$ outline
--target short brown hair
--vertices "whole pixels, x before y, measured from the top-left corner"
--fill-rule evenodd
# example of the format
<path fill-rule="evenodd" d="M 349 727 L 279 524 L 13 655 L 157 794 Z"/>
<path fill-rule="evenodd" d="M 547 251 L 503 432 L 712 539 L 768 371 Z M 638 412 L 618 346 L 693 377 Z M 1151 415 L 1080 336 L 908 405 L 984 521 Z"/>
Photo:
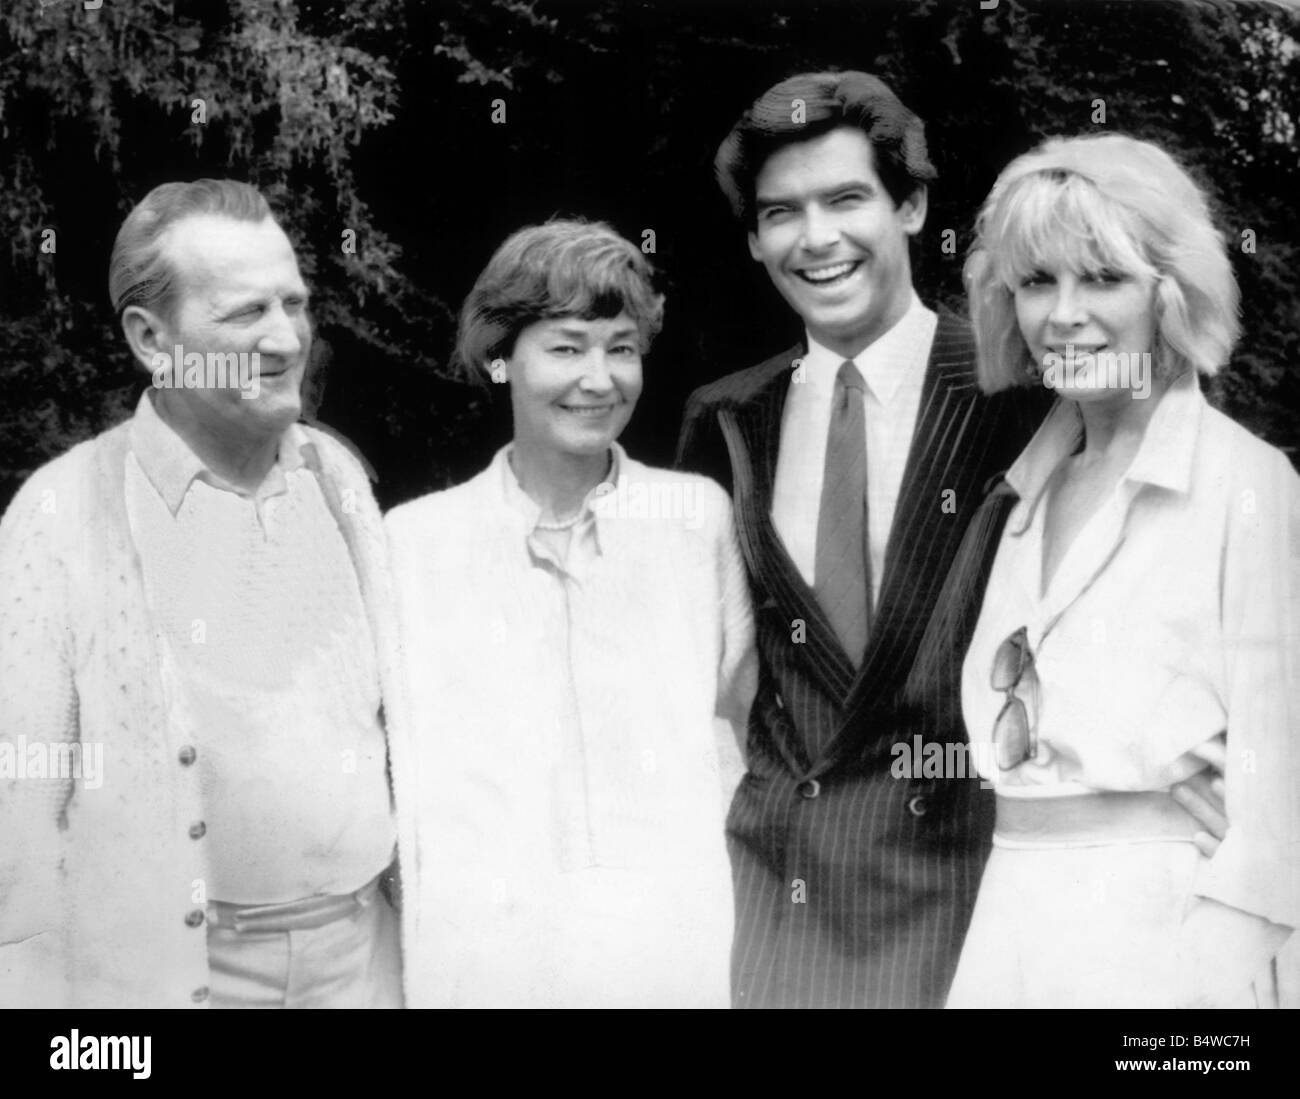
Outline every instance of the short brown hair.
<path fill-rule="evenodd" d="M 496 357 L 510 356 L 521 330 L 541 320 L 572 316 L 588 320 L 616 317 L 626 312 L 637 325 L 643 354 L 662 326 L 663 296 L 653 288 L 653 269 L 639 249 L 603 222 L 574 219 L 555 219 L 516 231 L 495 252 L 473 286 L 462 307 L 456 343 L 456 361 L 471 377 L 479 377 Z"/>

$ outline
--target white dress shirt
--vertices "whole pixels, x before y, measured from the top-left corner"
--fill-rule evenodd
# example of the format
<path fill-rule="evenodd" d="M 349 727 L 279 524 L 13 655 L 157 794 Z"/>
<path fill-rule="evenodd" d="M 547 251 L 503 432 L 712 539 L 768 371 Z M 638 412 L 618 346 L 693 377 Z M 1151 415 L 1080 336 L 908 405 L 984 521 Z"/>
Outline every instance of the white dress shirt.
<path fill-rule="evenodd" d="M 937 316 L 914 295 L 908 310 L 898 323 L 853 359 L 866 384 L 864 396 L 868 492 L 868 530 L 874 602 L 879 601 L 884 575 L 886 550 L 916 423 Z M 836 377 L 844 359 L 809 337 L 801 368 L 792 375 L 783 416 L 771 516 L 789 555 L 809 587 L 814 583 L 817 532 L 830 420 Z"/>
<path fill-rule="evenodd" d="M 1226 734 L 1227 836 L 1214 858 L 1202 861 L 1195 892 L 1290 927 L 1300 925 L 1300 637 L 1300 480 L 1282 455 L 1209 406 L 1189 373 L 1162 396 L 1135 457 L 1111 495 L 1080 531 L 1042 592 L 1043 523 L 1052 474 L 1076 448 L 1082 428 L 1077 406 L 1060 401 L 1007 475 L 1020 497 L 1004 531 L 963 671 L 963 711 L 978 768 L 1002 796 L 1049 797 L 1096 791 L 1160 791 L 1205 768 L 1193 750 Z M 1004 773 L 992 761 L 990 737 L 1005 696 L 989 684 L 994 655 L 1004 638 L 1026 626 L 1040 687 L 1028 704 L 1037 720 L 1038 756 Z"/>

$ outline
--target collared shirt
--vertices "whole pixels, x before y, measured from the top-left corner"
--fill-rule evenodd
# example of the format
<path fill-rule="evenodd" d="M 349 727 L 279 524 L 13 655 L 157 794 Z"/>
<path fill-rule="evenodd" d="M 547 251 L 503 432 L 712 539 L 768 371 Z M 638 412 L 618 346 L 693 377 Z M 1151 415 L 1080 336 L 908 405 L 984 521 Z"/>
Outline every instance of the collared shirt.
<path fill-rule="evenodd" d="M 503 448 L 485 471 L 464 484 L 396 508 L 386 517 L 402 628 L 412 741 L 408 770 L 416 790 L 414 858 L 403 862 L 404 891 L 412 921 L 405 960 L 412 1006 L 726 1006 L 733 913 L 723 822 L 734 780 L 725 775 L 754 690 L 755 660 L 747 584 L 725 491 L 705 478 L 645 467 L 616 447 L 608 490 L 590 494 L 563 560 L 537 533 L 538 505 L 523 492 Z"/>
<path fill-rule="evenodd" d="M 1021 498 L 1008 519 L 963 671 L 963 711 L 979 772 L 1005 796 L 1047 797 L 1098 790 L 1164 790 L 1206 766 L 1193 750 L 1226 734 L 1228 837 L 1198 879 L 1198 893 L 1294 927 L 1300 917 L 1299 755 L 1295 743 L 1300 723 L 1300 602 L 1300 480 L 1283 456 L 1207 405 L 1190 373 L 1165 391 L 1126 473 L 1067 549 L 1045 591 L 1041 589 L 1044 525 L 1053 474 L 1077 447 L 1083 429 L 1077 406 L 1061 400 L 1007 475 Z M 1003 639 L 1025 626 L 1039 686 L 1023 694 L 1037 727 L 1038 757 L 1003 773 L 992 758 L 992 729 L 1006 697 L 989 684 L 995 654 Z"/>
<path fill-rule="evenodd" d="M 513 462 L 514 446 L 506 446 L 504 460 L 501 464 L 502 492 L 509 503 L 525 520 L 529 550 L 539 562 L 546 561 L 559 571 L 576 579 L 584 574 L 593 558 L 600 553 L 599 528 L 596 519 L 598 501 L 613 490 L 620 476 L 620 455 L 625 452 L 616 443 L 611 449 L 609 465 L 605 478 L 589 492 L 584 500 L 575 523 L 566 531 L 548 531 L 540 526 L 541 506 L 524 492 L 514 471 Z"/>
<path fill-rule="evenodd" d="M 206 467 L 202 461 L 160 417 L 147 390 L 138 404 L 131 432 L 132 451 L 139 466 L 175 518 L 195 478 L 213 487 L 238 494 L 232 486 Z M 276 460 L 250 499 L 256 503 L 259 515 L 264 502 L 287 491 L 286 475 L 305 465 L 299 449 L 305 440 L 292 424 L 279 441 Z"/>
<path fill-rule="evenodd" d="M 126 482 L 128 516 L 142 563 L 146 597 L 173 660 L 168 705 L 177 722 L 189 730 L 205 806 L 203 820 L 190 822 L 190 834 L 208 845 L 212 880 L 204 883 L 206 898 L 244 904 L 285 902 L 319 893 L 347 893 L 360 887 L 390 864 L 395 840 L 374 643 L 346 543 L 299 448 L 306 441 L 295 426 L 286 431 L 273 469 L 253 496 L 240 495 L 215 476 L 158 415 L 146 391 L 132 423 Z"/>
<path fill-rule="evenodd" d="M 929 354 L 938 319 L 914 294 L 910 306 L 898 323 L 853 359 L 866 384 L 864 399 L 867 461 L 868 529 L 874 600 L 879 600 L 885 569 L 886 549 L 918 414 Z M 830 419 L 836 378 L 844 359 L 809 338 L 802 371 L 792 377 L 784 409 L 771 515 L 789 555 L 810 587 L 815 581 L 816 542 Z"/>

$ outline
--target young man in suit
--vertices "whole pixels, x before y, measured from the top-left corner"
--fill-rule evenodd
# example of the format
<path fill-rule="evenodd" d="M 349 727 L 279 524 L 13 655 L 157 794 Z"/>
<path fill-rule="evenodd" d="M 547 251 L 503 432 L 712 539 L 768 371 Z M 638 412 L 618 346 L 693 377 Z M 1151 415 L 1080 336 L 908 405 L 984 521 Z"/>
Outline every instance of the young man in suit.
<path fill-rule="evenodd" d="M 1018 389 L 988 398 L 976 389 L 973 342 L 966 321 L 926 309 L 913 290 L 910 250 L 925 221 L 928 185 L 934 178 L 921 121 L 878 78 L 858 72 L 798 74 L 768 90 L 745 112 L 720 147 L 714 164 L 719 183 L 748 233 L 749 249 L 806 327 L 803 344 L 695 391 L 688 403 L 677 463 L 715 478 L 733 492 L 739 536 L 750 574 L 761 658 L 760 686 L 749 720 L 748 771 L 733 801 L 727 826 L 736 886 L 737 921 L 732 977 L 736 1006 L 942 1006 L 955 968 L 991 839 L 994 801 L 964 762 L 959 673 L 1010 496 L 990 489 L 1027 443 L 1046 409 L 1046 392 Z"/>

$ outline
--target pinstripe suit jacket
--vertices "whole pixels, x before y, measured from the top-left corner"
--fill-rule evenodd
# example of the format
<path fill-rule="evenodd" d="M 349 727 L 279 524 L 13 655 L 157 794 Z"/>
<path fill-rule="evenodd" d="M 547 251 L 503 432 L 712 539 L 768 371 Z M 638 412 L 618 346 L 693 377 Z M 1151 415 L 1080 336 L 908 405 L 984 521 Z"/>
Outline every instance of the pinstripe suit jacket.
<path fill-rule="evenodd" d="M 960 592 L 939 593 L 991 477 L 1008 467 L 1026 443 L 1046 407 L 1039 394 L 1016 390 L 990 398 L 976 390 L 970 329 L 953 315 L 941 315 L 931 350 L 918 417 L 888 544 L 882 590 L 865 659 L 857 672 L 785 549 L 770 517 L 783 409 L 796 348 L 697 390 L 688 402 L 677 463 L 730 487 L 753 594 L 762 667 L 748 731 L 748 768 L 726 822 L 736 888 L 737 926 L 733 958 L 733 995 L 737 1006 L 943 1006 L 972 909 L 992 830 L 992 798 L 975 779 L 893 778 L 894 744 L 965 742 L 959 691 L 961 666 L 1001 524 L 980 540 L 977 580 Z M 945 623 L 936 672 L 918 689 L 908 682 L 925 628 L 941 612 Z"/>

